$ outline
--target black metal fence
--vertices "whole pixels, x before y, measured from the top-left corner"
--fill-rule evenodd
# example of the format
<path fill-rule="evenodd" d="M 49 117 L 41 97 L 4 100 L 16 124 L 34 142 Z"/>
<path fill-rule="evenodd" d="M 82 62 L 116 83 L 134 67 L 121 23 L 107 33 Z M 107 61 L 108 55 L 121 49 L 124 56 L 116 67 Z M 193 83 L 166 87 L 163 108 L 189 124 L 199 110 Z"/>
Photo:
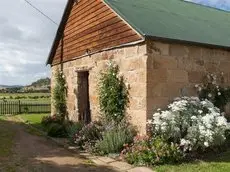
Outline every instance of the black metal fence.
<path fill-rule="evenodd" d="M 0 115 L 10 114 L 14 114 L 31 113 L 50 113 L 51 111 L 51 104 L 49 103 L 43 104 L 45 103 L 30 102 L 12 101 L 0 101 Z"/>

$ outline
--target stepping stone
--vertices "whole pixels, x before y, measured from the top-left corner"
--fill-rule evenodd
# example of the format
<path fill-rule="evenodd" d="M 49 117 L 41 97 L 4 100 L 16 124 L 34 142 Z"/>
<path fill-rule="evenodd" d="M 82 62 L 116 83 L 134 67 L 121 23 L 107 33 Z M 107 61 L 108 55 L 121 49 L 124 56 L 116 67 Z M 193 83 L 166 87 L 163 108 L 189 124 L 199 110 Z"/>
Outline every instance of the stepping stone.
<path fill-rule="evenodd" d="M 126 172 L 154 172 L 154 170 L 149 169 L 151 168 L 143 167 L 138 167 L 131 169 Z"/>
<path fill-rule="evenodd" d="M 129 164 L 124 162 L 116 161 L 115 162 L 109 163 L 109 165 L 118 169 L 122 171 L 126 171 L 131 169 L 132 167 L 133 166 Z"/>
<path fill-rule="evenodd" d="M 98 159 L 106 163 L 111 163 L 117 161 L 113 159 L 108 157 L 98 157 Z"/>

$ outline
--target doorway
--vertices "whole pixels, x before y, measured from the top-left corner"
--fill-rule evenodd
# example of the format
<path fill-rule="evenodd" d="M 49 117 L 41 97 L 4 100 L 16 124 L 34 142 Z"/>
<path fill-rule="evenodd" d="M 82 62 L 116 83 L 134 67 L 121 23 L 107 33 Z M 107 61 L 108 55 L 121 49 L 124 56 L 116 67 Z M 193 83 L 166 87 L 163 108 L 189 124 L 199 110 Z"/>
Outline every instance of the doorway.
<path fill-rule="evenodd" d="M 88 71 L 84 71 L 82 72 L 78 72 L 78 109 L 79 115 L 78 120 L 86 124 L 90 123 L 91 121 L 90 105 L 89 98 L 89 73 Z"/>

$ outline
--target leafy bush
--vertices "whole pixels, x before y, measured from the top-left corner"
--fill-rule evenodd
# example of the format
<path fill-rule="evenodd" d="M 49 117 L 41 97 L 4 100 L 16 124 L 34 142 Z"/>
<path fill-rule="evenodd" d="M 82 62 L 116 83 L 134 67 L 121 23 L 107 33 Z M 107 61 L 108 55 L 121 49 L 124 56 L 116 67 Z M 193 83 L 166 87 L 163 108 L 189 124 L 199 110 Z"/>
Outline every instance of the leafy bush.
<path fill-rule="evenodd" d="M 119 122 L 125 117 L 125 111 L 129 101 L 128 95 L 129 95 L 127 86 L 125 84 L 123 76 L 119 76 L 119 67 L 116 65 L 110 62 L 108 68 L 105 72 L 101 73 L 101 75 L 99 83 L 99 99 L 101 112 L 103 112 L 103 114 L 108 121 L 112 121 L 111 120 Z"/>
<path fill-rule="evenodd" d="M 181 98 L 177 98 L 174 102 L 169 105 L 167 110 L 158 112 L 153 115 L 153 119 L 148 122 L 152 130 L 152 134 L 156 136 L 161 136 L 169 142 L 179 143 L 184 152 L 203 150 L 207 148 L 211 148 L 214 146 L 218 146 L 224 143 L 225 139 L 225 132 L 228 127 L 225 117 L 220 114 L 220 110 L 214 106 L 209 100 L 201 101 L 200 102 L 199 98 L 193 97 L 192 98 L 186 97 Z"/>
<path fill-rule="evenodd" d="M 55 137 L 65 137 L 67 132 L 66 131 L 65 127 L 63 125 L 56 123 L 51 123 L 48 128 L 47 133 L 48 136 Z"/>
<path fill-rule="evenodd" d="M 61 124 L 63 123 L 61 122 L 63 122 L 61 117 L 57 115 L 52 115 L 54 116 L 44 116 L 42 119 L 41 123 L 44 127 L 48 127 L 49 125 L 54 123 Z"/>
<path fill-rule="evenodd" d="M 133 127 L 132 127 L 128 124 L 124 122 L 122 123 L 114 126 L 110 129 L 105 131 L 102 136 L 102 139 L 97 142 L 95 146 L 95 152 L 104 155 L 102 154 L 116 153 L 120 153 L 124 147 L 125 144 L 129 144 L 132 143 L 133 139 L 136 134 L 136 132 Z"/>
<path fill-rule="evenodd" d="M 96 142 L 102 138 L 102 133 L 104 130 L 104 128 L 101 122 L 91 122 L 90 124 L 83 126 L 83 128 L 75 134 L 75 139 L 74 139 L 77 146 L 78 146 L 82 149 L 90 150 L 95 146 Z"/>
<path fill-rule="evenodd" d="M 122 152 L 122 154 L 127 161 L 131 164 L 140 165 L 155 165 L 167 163 L 173 163 L 180 162 L 183 158 L 183 154 L 180 149 L 179 145 L 172 143 L 168 144 L 165 140 L 159 137 L 153 138 L 152 139 L 147 136 L 142 137 L 138 136 L 134 139 L 134 143 L 130 146 L 127 146 Z"/>
<path fill-rule="evenodd" d="M 72 123 L 74 124 L 67 125 L 67 131 L 68 137 L 70 142 L 74 142 L 75 140 L 75 134 L 79 132 L 83 127 L 83 124 L 80 122 L 76 122 L 78 123 Z"/>

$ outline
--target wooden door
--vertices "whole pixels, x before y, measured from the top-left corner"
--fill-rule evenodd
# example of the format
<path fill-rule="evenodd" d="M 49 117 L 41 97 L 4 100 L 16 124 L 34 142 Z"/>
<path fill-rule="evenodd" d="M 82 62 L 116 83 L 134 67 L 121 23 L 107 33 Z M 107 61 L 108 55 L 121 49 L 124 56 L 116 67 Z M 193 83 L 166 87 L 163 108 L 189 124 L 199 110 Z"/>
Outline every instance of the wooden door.
<path fill-rule="evenodd" d="M 89 72 L 88 71 L 84 72 L 86 71 L 82 72 L 79 72 L 78 75 L 78 105 L 79 117 L 79 121 L 81 121 L 87 124 L 91 122 L 90 106 L 89 97 L 89 79 L 88 81 L 89 76 Z"/>

